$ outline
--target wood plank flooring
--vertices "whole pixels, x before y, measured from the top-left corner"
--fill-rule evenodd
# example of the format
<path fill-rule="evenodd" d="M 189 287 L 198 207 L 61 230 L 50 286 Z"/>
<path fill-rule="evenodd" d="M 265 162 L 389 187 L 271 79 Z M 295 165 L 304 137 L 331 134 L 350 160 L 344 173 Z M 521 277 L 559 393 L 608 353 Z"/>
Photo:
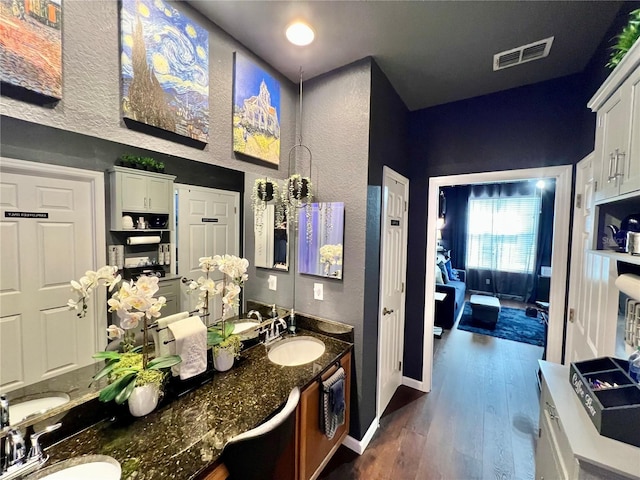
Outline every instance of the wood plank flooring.
<path fill-rule="evenodd" d="M 542 347 L 534 346 L 458 330 L 456 325 L 452 330 L 444 332 L 442 339 L 434 339 L 433 389 L 428 395 L 401 385 L 380 421 L 380 428 L 361 457 L 342 446 L 319 477 L 328 480 L 360 479 L 367 480 L 390 480 L 435 479 L 458 480 L 485 479 L 534 479 L 534 458 L 538 427 L 538 413 L 537 360 L 542 356 Z"/>

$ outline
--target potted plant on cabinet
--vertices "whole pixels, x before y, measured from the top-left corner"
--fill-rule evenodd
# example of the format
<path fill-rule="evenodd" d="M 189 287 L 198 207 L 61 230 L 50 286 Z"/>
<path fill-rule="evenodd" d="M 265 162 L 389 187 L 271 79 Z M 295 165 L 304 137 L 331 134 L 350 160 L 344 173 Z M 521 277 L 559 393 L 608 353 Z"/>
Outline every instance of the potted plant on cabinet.
<path fill-rule="evenodd" d="M 612 50 L 611 57 L 606 66 L 610 68 L 615 68 L 620 62 L 635 43 L 640 37 L 640 8 L 629 12 L 630 19 L 627 25 L 623 29 L 621 33 L 615 37 L 617 43 L 611 48 Z"/>
<path fill-rule="evenodd" d="M 97 352 L 93 357 L 107 361 L 105 365 L 93 378 L 93 382 L 105 377 L 109 378 L 109 384 L 100 391 L 99 399 L 104 402 L 115 400 L 119 405 L 128 400 L 131 413 L 135 416 L 144 416 L 156 407 L 165 375 L 164 370 L 179 363 L 181 359 L 176 355 L 164 356 L 149 360 L 148 347 L 148 320 L 160 317 L 160 310 L 167 303 L 164 297 L 154 297 L 159 288 L 157 277 L 140 276 L 136 281 L 122 282 L 120 288 L 108 301 L 109 311 L 116 312 L 120 326 L 113 324 L 106 329 L 109 339 L 120 339 L 122 352 L 112 351 Z M 89 271 L 78 281 L 71 281 L 72 288 L 78 296 L 77 300 L 69 299 L 68 306 L 73 309 L 80 310 L 78 317 L 85 317 L 88 311 L 87 300 L 94 289 L 101 285 L 107 286 L 111 292 L 121 279 L 116 266 L 106 266 L 96 271 Z M 141 322 L 143 329 L 143 345 L 135 348 L 135 330 L 139 329 Z"/>
<path fill-rule="evenodd" d="M 242 345 L 239 337 L 233 334 L 234 326 L 226 321 L 235 311 L 239 305 L 241 290 L 244 283 L 248 278 L 246 273 L 249 263 L 247 259 L 231 255 L 218 255 L 211 257 L 203 257 L 199 259 L 199 266 L 206 276 L 202 276 L 196 281 L 192 281 L 189 286 L 190 291 L 199 291 L 199 297 L 200 301 L 196 307 L 206 319 L 209 315 L 209 300 L 216 295 L 222 295 L 222 315 L 220 322 L 208 328 L 208 345 L 213 347 L 213 355 L 214 367 L 220 371 L 229 370 L 233 365 L 234 359 L 238 358 Z M 216 270 L 223 274 L 222 280 L 215 282 L 210 276 Z"/>

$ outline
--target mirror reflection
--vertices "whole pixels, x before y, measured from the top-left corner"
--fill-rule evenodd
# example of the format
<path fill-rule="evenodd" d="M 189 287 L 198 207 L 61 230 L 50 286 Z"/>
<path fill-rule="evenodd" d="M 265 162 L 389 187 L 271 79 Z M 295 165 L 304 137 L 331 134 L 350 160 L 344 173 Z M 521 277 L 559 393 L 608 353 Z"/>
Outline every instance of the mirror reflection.
<path fill-rule="evenodd" d="M 277 218 L 275 205 L 267 205 L 262 209 L 255 209 L 254 214 L 255 254 L 255 267 L 269 268 L 288 271 L 288 236 L 286 219 L 281 221 Z"/>
<path fill-rule="evenodd" d="M 325 202 L 323 203 L 313 203 L 299 211 L 298 248 L 298 269 L 299 273 L 314 275 L 329 278 L 342 279 L 344 232 L 344 202 Z"/>

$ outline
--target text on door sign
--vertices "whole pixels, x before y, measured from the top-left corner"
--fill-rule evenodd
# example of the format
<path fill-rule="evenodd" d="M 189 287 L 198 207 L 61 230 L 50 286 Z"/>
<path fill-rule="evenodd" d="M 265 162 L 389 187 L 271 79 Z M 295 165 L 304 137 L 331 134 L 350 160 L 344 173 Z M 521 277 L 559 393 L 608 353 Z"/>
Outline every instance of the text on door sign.
<path fill-rule="evenodd" d="M 49 218 L 49 214 L 41 212 L 23 212 L 9 211 L 5 211 L 5 217 L 12 218 Z"/>
<path fill-rule="evenodd" d="M 218 223 L 219 221 L 219 219 L 217 218 L 202 218 L 201 221 L 203 222 L 207 222 Z"/>

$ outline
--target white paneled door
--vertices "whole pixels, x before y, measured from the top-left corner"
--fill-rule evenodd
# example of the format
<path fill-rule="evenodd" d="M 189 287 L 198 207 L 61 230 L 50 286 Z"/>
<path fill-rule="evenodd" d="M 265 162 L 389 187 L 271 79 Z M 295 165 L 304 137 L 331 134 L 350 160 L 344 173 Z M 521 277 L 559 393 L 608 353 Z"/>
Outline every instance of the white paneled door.
<path fill-rule="evenodd" d="M 565 364 L 606 355 L 613 355 L 615 351 L 615 329 L 605 323 L 608 319 L 617 318 L 617 304 L 618 294 L 610 279 L 616 276 L 616 263 L 609 258 L 591 250 L 592 237 L 595 233 L 593 224 L 594 190 L 593 153 L 577 164 L 576 183 L 576 192 L 573 227 L 571 265 L 571 272 L 569 284 L 569 321 L 567 325 L 567 340 L 565 358 Z"/>
<path fill-rule="evenodd" d="M 199 267 L 199 258 L 207 256 L 230 254 L 239 256 L 239 209 L 240 193 L 187 185 L 176 185 L 177 197 L 177 273 L 183 277 L 196 280 L 203 275 Z M 197 302 L 197 294 L 188 294 L 188 289 L 183 285 L 181 303 L 185 310 L 193 310 Z M 220 318 L 222 309 L 221 300 L 218 295 L 210 305 L 211 321 Z M 217 280 L 223 278 L 219 272 L 212 279 Z"/>
<path fill-rule="evenodd" d="M 67 174 L 63 168 L 42 172 L 12 168 L 14 163 L 2 158 L 0 184 L 0 230 L 1 234 L 0 267 L 0 390 L 9 391 L 94 362 L 91 355 L 99 348 L 100 331 L 107 325 L 98 325 L 97 317 L 104 319 L 103 313 L 95 311 L 95 297 L 86 318 L 80 318 L 66 306 L 72 295 L 69 281 L 81 277 L 87 269 L 97 269 L 100 253 L 104 258 L 104 183 L 102 174 L 88 172 L 87 178 L 78 178 Z M 96 220 L 96 189 L 100 191 L 102 215 Z M 25 164 L 38 165 L 31 162 L 20 162 Z M 101 227 L 95 228 L 99 220 Z"/>
<path fill-rule="evenodd" d="M 406 258 L 407 246 L 407 217 L 409 180 L 384 166 L 382 194 L 382 221 L 379 322 L 378 339 L 378 399 L 377 416 L 381 416 L 396 390 L 402 383 L 402 366 L 404 337 Z"/>

